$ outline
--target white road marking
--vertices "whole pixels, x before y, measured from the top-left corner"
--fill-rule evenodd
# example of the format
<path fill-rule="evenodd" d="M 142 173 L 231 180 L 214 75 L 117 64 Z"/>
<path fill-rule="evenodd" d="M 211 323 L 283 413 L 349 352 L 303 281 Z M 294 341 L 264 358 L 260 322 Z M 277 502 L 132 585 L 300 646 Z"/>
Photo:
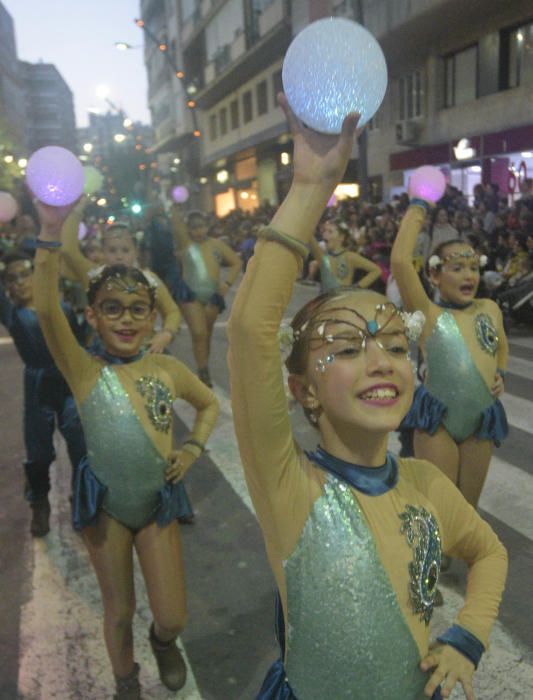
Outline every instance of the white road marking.
<path fill-rule="evenodd" d="M 28 602 L 22 608 L 20 626 L 20 659 L 18 683 L 21 700 L 109 700 L 114 694 L 114 681 L 103 638 L 103 614 L 98 585 L 81 537 L 74 532 L 70 524 L 69 501 L 70 467 L 62 439 L 58 444 L 60 456 L 52 470 L 53 484 L 50 496 L 53 516 L 51 533 L 45 538 L 29 541 L 24 554 L 32 573 Z M 134 622 L 136 660 L 140 663 L 143 695 L 147 700 L 168 700 L 177 696 L 160 685 L 156 665 L 147 638 L 151 617 L 141 572 L 136 561 L 135 572 L 135 586 L 137 598 L 137 610 Z M 188 670 L 187 684 L 179 695 L 180 700 L 202 700 L 190 665 L 184 652 Z"/>

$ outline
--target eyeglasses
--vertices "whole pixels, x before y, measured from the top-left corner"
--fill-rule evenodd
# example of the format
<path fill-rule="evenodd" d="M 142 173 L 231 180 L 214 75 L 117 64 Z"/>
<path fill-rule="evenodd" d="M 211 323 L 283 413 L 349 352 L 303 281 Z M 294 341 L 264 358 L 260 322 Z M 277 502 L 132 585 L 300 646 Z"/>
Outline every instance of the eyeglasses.
<path fill-rule="evenodd" d="M 7 273 L 5 276 L 6 284 L 16 284 L 23 281 L 27 279 L 32 276 L 33 270 L 29 269 L 16 273 Z"/>
<path fill-rule="evenodd" d="M 152 306 L 145 302 L 135 302 L 127 306 L 121 303 L 120 301 L 112 299 L 106 299 L 98 304 L 98 309 L 103 316 L 110 320 L 120 320 L 126 311 L 128 311 L 132 319 L 139 321 L 146 320 L 150 315 L 152 311 Z"/>

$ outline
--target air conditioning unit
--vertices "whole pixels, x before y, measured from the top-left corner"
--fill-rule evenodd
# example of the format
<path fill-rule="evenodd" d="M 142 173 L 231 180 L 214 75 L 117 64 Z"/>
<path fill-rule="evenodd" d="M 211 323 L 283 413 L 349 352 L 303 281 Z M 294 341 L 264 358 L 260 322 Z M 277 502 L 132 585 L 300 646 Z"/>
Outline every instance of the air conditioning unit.
<path fill-rule="evenodd" d="M 395 123 L 396 143 L 400 145 L 409 145 L 417 143 L 421 130 L 421 125 L 417 122 L 407 120 Z"/>

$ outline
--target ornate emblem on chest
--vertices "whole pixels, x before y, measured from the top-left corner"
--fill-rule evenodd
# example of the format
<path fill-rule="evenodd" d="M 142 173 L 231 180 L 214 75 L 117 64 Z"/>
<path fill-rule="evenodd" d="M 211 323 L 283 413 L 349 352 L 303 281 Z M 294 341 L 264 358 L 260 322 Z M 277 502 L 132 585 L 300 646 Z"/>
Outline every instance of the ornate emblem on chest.
<path fill-rule="evenodd" d="M 147 376 L 139 378 L 136 382 L 136 387 L 140 394 L 146 399 L 145 406 L 148 416 L 155 429 L 167 433 L 171 425 L 172 413 L 172 394 L 166 385 L 160 380 L 154 377 Z"/>
<path fill-rule="evenodd" d="M 476 336 L 481 348 L 492 356 L 495 356 L 498 348 L 499 337 L 498 336 L 497 331 L 490 316 L 486 314 L 482 313 L 476 316 L 474 321 L 475 323 Z"/>
<path fill-rule="evenodd" d="M 420 614 L 420 618 L 428 625 L 432 615 L 440 570 L 441 562 L 441 539 L 437 523 L 433 515 L 420 506 L 407 505 L 405 511 L 399 515 L 402 523 L 400 531 L 406 535 L 406 539 L 414 554 L 413 560 L 409 565 L 410 584 L 409 585 L 411 602 L 414 612 Z"/>
<path fill-rule="evenodd" d="M 339 278 L 346 278 L 349 272 L 349 267 L 347 263 L 342 259 L 340 259 L 337 263 L 336 269 L 336 273 Z"/>

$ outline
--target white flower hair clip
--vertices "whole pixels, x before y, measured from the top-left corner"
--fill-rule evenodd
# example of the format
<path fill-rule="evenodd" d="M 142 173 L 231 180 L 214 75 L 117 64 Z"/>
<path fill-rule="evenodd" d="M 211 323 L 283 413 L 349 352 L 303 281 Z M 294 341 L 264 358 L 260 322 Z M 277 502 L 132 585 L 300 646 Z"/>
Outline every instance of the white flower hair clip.
<path fill-rule="evenodd" d="M 97 278 L 101 276 L 107 265 L 101 265 L 101 266 L 94 268 L 90 269 L 87 273 L 90 281 L 96 280 Z"/>
<path fill-rule="evenodd" d="M 295 336 L 292 326 L 288 325 L 281 325 L 278 334 L 278 341 L 281 355 L 284 363 L 290 355 L 294 346 Z"/>
<path fill-rule="evenodd" d="M 413 342 L 417 342 L 423 330 L 425 324 L 426 318 L 423 312 L 419 310 L 411 313 L 407 312 L 401 312 L 401 317 L 405 326 L 406 335 L 409 341 Z"/>
<path fill-rule="evenodd" d="M 484 267 L 487 265 L 488 261 L 488 257 L 485 255 L 481 255 L 479 259 L 479 263 L 480 267 Z"/>
<path fill-rule="evenodd" d="M 439 267 L 442 263 L 443 262 L 439 255 L 433 255 L 429 258 L 428 263 L 428 265 L 430 269 L 435 269 Z"/>

